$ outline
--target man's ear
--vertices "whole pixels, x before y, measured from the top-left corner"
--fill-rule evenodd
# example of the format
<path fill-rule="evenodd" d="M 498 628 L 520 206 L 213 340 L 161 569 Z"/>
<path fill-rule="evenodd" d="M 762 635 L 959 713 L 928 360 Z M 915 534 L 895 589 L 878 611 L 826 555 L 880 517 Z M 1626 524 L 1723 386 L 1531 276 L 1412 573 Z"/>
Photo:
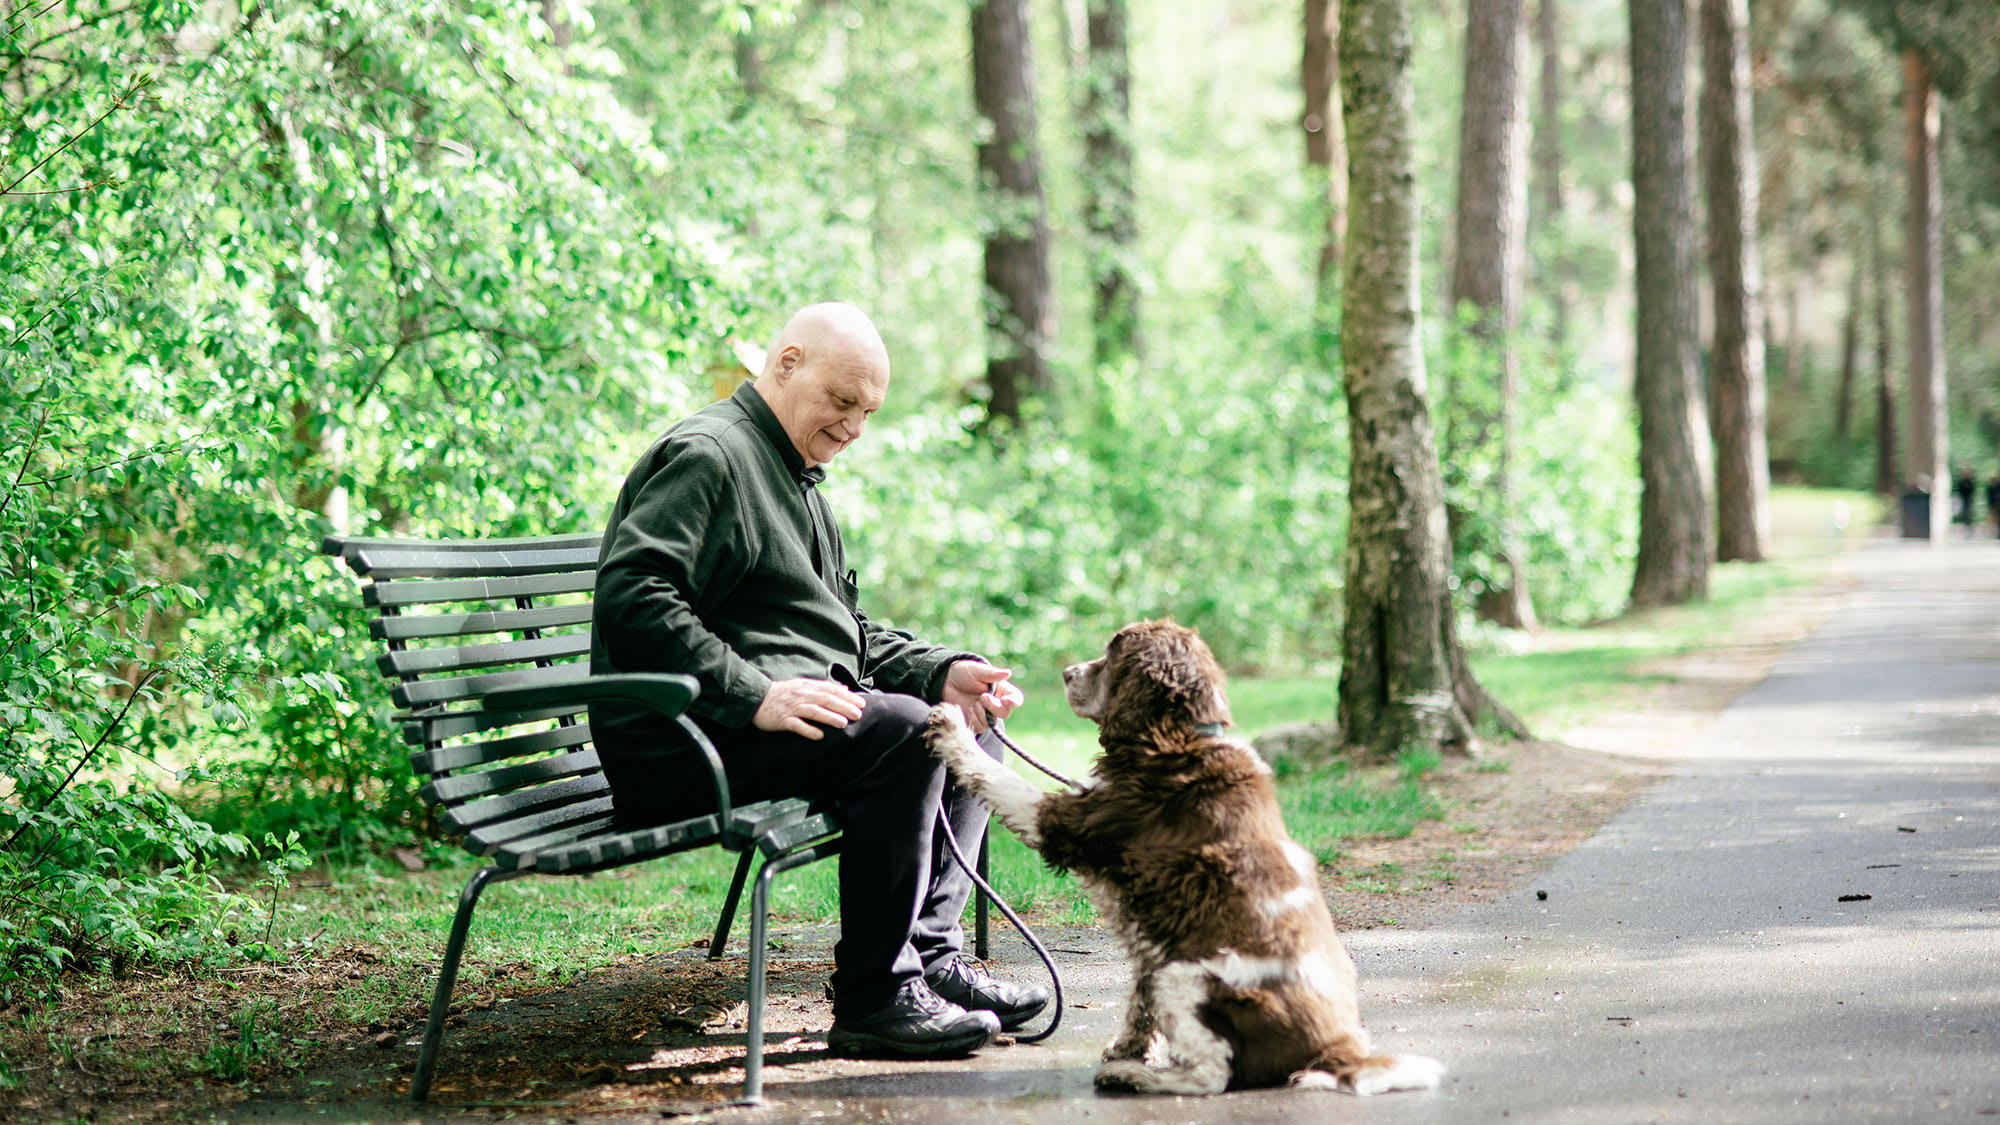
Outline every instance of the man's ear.
<path fill-rule="evenodd" d="M 781 383 L 789 378 L 797 369 L 803 358 L 802 348 L 797 343 L 791 343 L 780 350 L 773 364 L 774 375 Z"/>

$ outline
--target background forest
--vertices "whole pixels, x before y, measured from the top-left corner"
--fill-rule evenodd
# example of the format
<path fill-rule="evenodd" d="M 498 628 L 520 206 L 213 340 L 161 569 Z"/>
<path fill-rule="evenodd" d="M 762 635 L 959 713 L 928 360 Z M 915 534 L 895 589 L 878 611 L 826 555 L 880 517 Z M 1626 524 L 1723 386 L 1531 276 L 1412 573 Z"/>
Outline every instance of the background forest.
<path fill-rule="evenodd" d="M 1110 81 L 1092 50 L 1094 0 L 1029 3 L 1030 134 L 1052 251 L 1045 336 L 1018 404 L 995 376 L 982 248 L 1021 221 L 981 188 L 979 145 L 995 128 L 975 103 L 968 8 L 955 0 L 227 2 L 26 0 L 0 10 L 0 864 L 0 990 L 74 966 L 193 955 L 218 946 L 248 858 L 275 881 L 308 850 L 399 844 L 429 831 L 371 661 L 351 578 L 315 554 L 326 532 L 489 537 L 598 529 L 631 459 L 666 425 L 733 388 L 789 311 L 807 300 L 851 299 L 873 313 L 897 372 L 889 406 L 829 480 L 870 612 L 1048 677 L 1129 619 L 1166 614 L 1198 627 L 1232 670 L 1317 668 L 1339 658 L 1348 485 L 1336 277 L 1320 271 L 1340 167 L 1309 161 L 1299 10 L 1227 0 L 1132 0 L 1125 12 L 1130 121 L 1096 123 Z M 1942 93 L 1943 333 L 1951 459 L 1984 480 L 2000 471 L 2000 25 L 1989 4 L 1761 0 L 1750 5 L 1772 474 L 1782 482 L 1901 489 L 1876 470 L 1883 402 L 1896 403 L 1903 359 L 1901 49 L 1921 39 Z M 1531 600 L 1542 622 L 1575 624 L 1616 615 L 1632 590 L 1640 488 L 1633 416 L 1633 199 L 1625 9 L 1613 0 L 1544 0 L 1523 89 L 1535 137 L 1522 324 L 1496 346 L 1449 306 L 1467 21 L 1461 0 L 1414 0 L 1423 339 L 1465 615 L 1505 576 L 1487 508 L 1498 350 L 1517 357 L 1512 502 Z M 1106 344 L 1102 278 L 1123 277 L 1131 330 Z M 1112 134 L 1130 150 L 1129 182 L 1107 184 L 1091 150 Z M 1471 644 L 1502 644 L 1496 625 L 1467 626 Z M 1128 224 L 1103 221 L 1124 191 Z"/>

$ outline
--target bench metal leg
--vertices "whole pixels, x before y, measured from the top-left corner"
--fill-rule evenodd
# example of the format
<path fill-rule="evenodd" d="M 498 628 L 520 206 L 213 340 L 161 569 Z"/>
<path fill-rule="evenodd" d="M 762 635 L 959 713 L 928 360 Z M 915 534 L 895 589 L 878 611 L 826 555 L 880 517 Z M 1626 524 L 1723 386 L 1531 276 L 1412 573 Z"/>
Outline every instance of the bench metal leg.
<path fill-rule="evenodd" d="M 488 884 L 513 878 L 525 872 L 503 870 L 496 866 L 487 866 L 475 872 L 462 890 L 440 970 L 409 1095 L 411 1103 L 421 1103 L 427 1100 L 458 968 L 476 904 L 481 893 Z"/>
<path fill-rule="evenodd" d="M 771 858 L 760 869 L 752 897 L 750 928 L 750 968 L 747 1003 L 745 1081 L 743 1095 L 738 1104 L 750 1106 L 762 1105 L 763 1055 L 763 1016 L 766 991 L 766 955 L 769 895 L 775 877 L 784 872 L 839 853 L 840 841 L 837 839 Z"/>
<path fill-rule="evenodd" d="M 724 906 L 709 948 L 708 959 L 715 960 L 722 956 L 753 858 L 756 853 L 754 848 L 746 847 L 740 856 Z"/>
<path fill-rule="evenodd" d="M 989 927 L 990 904 L 987 897 L 975 889 L 974 896 L 976 898 L 974 956 L 983 962 L 989 955 Z M 987 829 L 982 832 L 975 868 L 980 880 L 990 884 L 989 866 L 990 854 L 990 821 Z"/>

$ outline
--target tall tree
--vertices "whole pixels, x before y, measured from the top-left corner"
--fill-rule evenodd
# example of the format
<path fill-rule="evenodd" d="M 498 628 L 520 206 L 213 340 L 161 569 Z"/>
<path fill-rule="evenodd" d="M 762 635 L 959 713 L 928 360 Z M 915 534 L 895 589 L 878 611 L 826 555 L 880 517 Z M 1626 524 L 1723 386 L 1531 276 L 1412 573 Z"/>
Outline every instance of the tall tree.
<path fill-rule="evenodd" d="M 971 8 L 972 58 L 975 109 L 992 126 L 976 148 L 985 223 L 984 275 L 990 416 L 1019 421 L 1026 397 L 1047 393 L 1052 384 L 1048 356 L 1055 332 L 1055 305 L 1051 294 L 1050 237 L 1037 136 L 1034 67 L 1026 0 L 984 0 Z"/>
<path fill-rule="evenodd" d="M 1844 444 L 1852 432 L 1854 393 L 1859 367 L 1861 322 L 1864 318 L 1864 275 L 1868 266 L 1862 255 L 1857 254 L 1851 259 L 1848 300 L 1843 316 L 1839 371 L 1836 395 L 1834 434 Z"/>
<path fill-rule="evenodd" d="M 1339 713 L 1344 741 L 1376 755 L 1416 748 L 1469 753 L 1475 749 L 1474 722 L 1492 704 L 1469 671 L 1456 635 L 1442 480 L 1431 427 L 1418 329 L 1418 249 L 1411 0 L 1343 0 L 1340 22 L 1340 68 L 1349 140 L 1349 196 L 1353 210 L 1343 269 L 1341 350 L 1349 429 L 1349 520 Z M 1503 709 L 1494 712 L 1519 727 Z"/>
<path fill-rule="evenodd" d="M 1130 105 L 1130 84 L 1126 0 L 1089 0 L 1087 11 L 1088 62 L 1084 95 L 1086 218 L 1092 238 L 1094 357 L 1101 364 L 1138 354 L 1140 347 L 1140 293 L 1130 267 L 1138 253 Z"/>
<path fill-rule="evenodd" d="M 1877 408 L 1875 492 L 1880 496 L 1893 499 L 1898 491 L 1897 431 L 1892 360 L 1890 289 L 1888 281 L 1890 272 L 1882 231 L 1879 207 L 1870 221 L 1870 255 L 1874 277 L 1875 348 L 1877 383 Z"/>
<path fill-rule="evenodd" d="M 1493 468 L 1485 480 L 1474 480 L 1485 520 L 1460 525 L 1491 528 L 1489 548 L 1504 573 L 1492 575 L 1476 606 L 1480 617 L 1511 628 L 1534 628 L 1535 614 L 1526 586 L 1526 566 L 1513 513 L 1512 459 L 1520 364 L 1517 340 L 1525 259 L 1526 163 L 1527 124 L 1520 76 L 1525 36 L 1525 0 L 1469 0 L 1461 120 L 1455 261 L 1450 292 L 1454 309 L 1475 309 L 1471 331 L 1479 346 L 1481 365 L 1492 372 L 1495 394 L 1469 396 L 1476 405 L 1447 438 L 1457 463 L 1479 463 L 1470 451 L 1494 448 Z"/>
<path fill-rule="evenodd" d="M 1708 515 L 1698 438 L 1708 432 L 1696 368 L 1696 328 L 1692 250 L 1692 209 L 1686 162 L 1686 10 L 1679 1 L 1629 0 L 1637 345 L 1634 381 L 1639 420 L 1641 491 L 1640 535 L 1631 602 L 1636 607 L 1677 604 L 1706 596 L 1709 553 Z"/>
<path fill-rule="evenodd" d="M 1562 182 L 1563 149 L 1561 136 L 1562 74 L 1560 28 L 1560 0 L 1538 0 L 1533 34 L 1539 59 L 1538 108 L 1533 129 L 1533 182 L 1537 225 L 1547 228 L 1558 228 L 1566 202 Z M 1551 317 L 1550 334 L 1558 344 L 1567 337 L 1566 271 L 1558 253 L 1540 263 Z"/>
<path fill-rule="evenodd" d="M 1758 176 L 1753 144 L 1747 0 L 1700 0 L 1703 79 L 1700 120 L 1714 332 L 1710 375 L 1717 516 L 1716 555 L 1719 561 L 1762 561 L 1770 536 L 1769 463 L 1767 448 L 1761 265 L 1757 242 Z"/>
<path fill-rule="evenodd" d="M 1337 45 L 1339 18 L 1338 0 L 1305 0 L 1301 78 L 1304 108 L 1301 120 L 1308 168 L 1324 206 L 1321 240 L 1316 273 L 1318 308 L 1329 309 L 1338 292 L 1338 268 L 1342 257 L 1347 221 L 1347 184 L 1345 127 L 1337 87 L 1339 69 Z"/>
<path fill-rule="evenodd" d="M 1943 319 L 1942 204 L 1938 154 L 1940 114 L 1939 95 L 1924 55 L 1913 47 L 1903 51 L 1905 132 L 1908 185 L 1906 220 L 1906 350 L 1908 355 L 1907 422 L 1904 481 L 1907 487 L 1929 490 L 1928 536 L 1934 542 L 1943 541 L 1950 519 Z"/>

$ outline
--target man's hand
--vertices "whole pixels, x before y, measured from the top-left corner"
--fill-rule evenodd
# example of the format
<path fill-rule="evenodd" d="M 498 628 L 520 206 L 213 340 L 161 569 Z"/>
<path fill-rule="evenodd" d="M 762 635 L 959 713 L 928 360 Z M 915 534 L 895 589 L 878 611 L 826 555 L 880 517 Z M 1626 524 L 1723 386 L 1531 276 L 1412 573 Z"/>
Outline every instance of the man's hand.
<path fill-rule="evenodd" d="M 774 681 L 751 720 L 756 729 L 767 731 L 789 731 L 817 741 L 825 736 L 822 726 L 842 729 L 861 716 L 865 700 L 861 695 L 835 682 L 815 679 L 800 678 Z"/>
<path fill-rule="evenodd" d="M 994 667 L 978 660 L 960 660 L 950 666 L 942 692 L 942 702 L 959 707 L 972 731 L 983 733 L 990 724 L 989 716 L 1005 719 L 1024 701 L 1024 694 L 1011 681 L 1011 671 Z"/>

